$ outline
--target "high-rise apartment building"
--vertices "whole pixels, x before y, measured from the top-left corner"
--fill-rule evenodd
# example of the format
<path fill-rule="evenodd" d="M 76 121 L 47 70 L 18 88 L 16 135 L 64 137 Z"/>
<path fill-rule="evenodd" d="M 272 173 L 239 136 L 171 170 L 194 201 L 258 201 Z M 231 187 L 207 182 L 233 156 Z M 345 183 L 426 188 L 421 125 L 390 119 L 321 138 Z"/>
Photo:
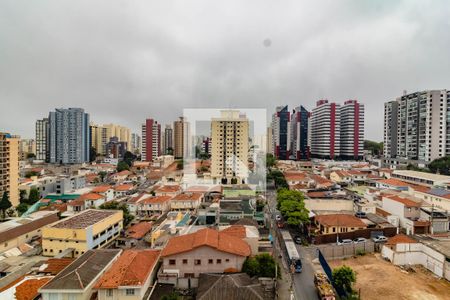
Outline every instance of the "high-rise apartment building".
<path fill-rule="evenodd" d="M 131 151 L 135 154 L 140 154 L 141 152 L 141 137 L 140 135 L 136 133 L 132 133 L 131 138 Z"/>
<path fill-rule="evenodd" d="M 173 131 L 172 126 L 168 124 L 168 125 L 165 126 L 164 135 L 164 142 L 163 153 L 165 154 L 169 154 L 170 151 L 173 155 L 174 148 L 173 143 Z"/>
<path fill-rule="evenodd" d="M 98 124 L 91 123 L 90 126 L 91 140 L 91 144 L 96 150 L 98 154 L 105 155 L 107 154 L 106 145 L 112 137 L 117 137 L 118 141 L 127 143 L 127 148 L 130 148 L 131 140 L 131 132 L 129 128 L 120 125 L 112 124 L 96 125 Z"/>
<path fill-rule="evenodd" d="M 4 192 L 8 193 L 10 202 L 13 206 L 17 206 L 19 203 L 19 137 L 12 136 L 8 133 L 0 132 L 0 200 Z"/>
<path fill-rule="evenodd" d="M 174 156 L 177 158 L 182 158 L 184 157 L 186 153 L 185 153 L 187 145 L 188 134 L 188 125 L 184 117 L 179 117 L 179 120 L 178 120 L 174 122 L 173 131 L 173 144 Z"/>
<path fill-rule="evenodd" d="M 292 155 L 295 160 L 300 160 L 309 159 L 310 157 L 308 141 L 308 135 L 309 113 L 303 106 L 299 106 L 295 108 L 291 116 L 291 147 Z"/>
<path fill-rule="evenodd" d="M 247 117 L 236 110 L 221 111 L 221 117 L 212 119 L 211 124 L 211 177 L 215 180 L 225 184 L 246 183 L 248 176 L 248 162 L 249 140 L 249 121 Z"/>
<path fill-rule="evenodd" d="M 358 160 L 363 158 L 364 152 L 364 105 L 355 100 L 347 100 L 340 108 L 340 157 L 343 159 L 351 159 Z"/>
<path fill-rule="evenodd" d="M 69 108 L 67 109 L 57 109 L 53 112 L 49 112 L 49 132 L 48 139 L 49 163 L 56 163 L 71 164 L 88 162 L 90 155 L 90 142 L 89 119 L 89 114 L 85 113 L 84 109 L 78 108 Z"/>
<path fill-rule="evenodd" d="M 19 146 L 19 159 L 22 160 L 26 160 L 28 157 L 28 155 L 36 155 L 36 144 L 34 139 L 20 139 Z"/>
<path fill-rule="evenodd" d="M 48 118 L 42 118 L 44 119 L 37 120 L 35 125 L 35 129 L 36 151 L 36 159 L 39 160 L 45 161 L 49 161 L 48 141 L 49 131 L 49 122 Z"/>
<path fill-rule="evenodd" d="M 312 157 L 333 159 L 340 156 L 340 105 L 335 103 L 331 103 L 326 100 L 320 100 L 316 102 L 316 107 L 312 110 L 311 115 L 310 127 L 311 137 L 310 151 Z"/>
<path fill-rule="evenodd" d="M 411 163 L 423 167 L 433 160 L 450 154 L 450 110 L 450 91 L 444 90 L 426 90 L 402 95 L 395 100 L 385 103 L 384 122 L 384 163 L 392 167 L 396 167 L 405 166 Z"/>
<path fill-rule="evenodd" d="M 290 136 L 291 132 L 290 118 L 290 114 L 288 106 L 280 106 L 276 108 L 276 113 L 272 117 L 272 148 L 274 156 L 278 159 L 283 160 L 287 160 L 290 158 L 291 152 L 290 146 L 291 140 Z"/>
<path fill-rule="evenodd" d="M 161 149 L 160 145 L 161 137 L 161 126 L 158 122 L 153 119 L 147 119 L 145 123 L 142 126 L 142 136 L 141 159 L 143 161 L 153 161 L 157 157 L 161 155 Z"/>

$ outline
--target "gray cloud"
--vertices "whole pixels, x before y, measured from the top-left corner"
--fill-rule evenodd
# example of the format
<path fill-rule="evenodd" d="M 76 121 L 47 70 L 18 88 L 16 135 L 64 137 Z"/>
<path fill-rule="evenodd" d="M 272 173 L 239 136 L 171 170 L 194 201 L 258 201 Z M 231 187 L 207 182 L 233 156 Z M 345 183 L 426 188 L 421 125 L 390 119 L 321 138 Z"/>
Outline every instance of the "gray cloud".
<path fill-rule="evenodd" d="M 55 107 L 84 107 L 94 121 L 100 123 L 114 122 L 126 125 L 138 132 L 140 123 L 147 117 L 153 117 L 164 123 L 172 122 L 187 107 L 262 107 L 272 112 L 277 105 L 289 104 L 291 108 L 300 104 L 312 109 L 316 100 L 323 98 L 341 102 L 352 97 L 366 104 L 366 138 L 382 140 L 383 102 L 394 98 L 406 90 L 449 88 L 450 68 L 449 51 L 450 47 L 449 20 L 450 6 L 447 1 L 218 1 L 5 1 L 0 2 L 0 129 L 28 137 L 34 136 L 34 121 L 44 116 Z M 268 38 L 271 42 L 270 46 L 263 44 Z"/>

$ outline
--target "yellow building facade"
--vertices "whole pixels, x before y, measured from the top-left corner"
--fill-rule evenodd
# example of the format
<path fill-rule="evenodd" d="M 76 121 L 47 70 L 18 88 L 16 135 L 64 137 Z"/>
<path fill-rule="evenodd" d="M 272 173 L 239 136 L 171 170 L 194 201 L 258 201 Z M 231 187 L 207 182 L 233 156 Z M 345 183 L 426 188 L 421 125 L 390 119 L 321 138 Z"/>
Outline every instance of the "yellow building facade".
<path fill-rule="evenodd" d="M 10 135 L 9 133 L 0 132 L 0 197 L 3 196 L 3 192 L 7 192 L 11 203 L 13 206 L 17 206 L 19 203 L 19 143 L 20 139 L 18 137 Z"/>
<path fill-rule="evenodd" d="M 120 235 L 120 232 L 123 228 L 123 214 L 122 210 L 100 210 L 88 209 L 77 214 L 46 227 L 42 228 L 42 247 L 44 256 L 55 256 L 67 249 L 73 249 L 72 253 L 75 258 L 83 254 L 88 250 L 103 248 Z"/>
<path fill-rule="evenodd" d="M 128 149 L 131 149 L 131 130 L 128 128 L 120 125 L 114 124 L 109 124 L 99 125 L 92 123 L 90 124 L 91 138 L 91 144 L 97 151 L 97 153 L 104 155 L 106 154 L 106 145 L 110 140 L 111 137 L 117 137 L 120 142 L 126 142 Z"/>

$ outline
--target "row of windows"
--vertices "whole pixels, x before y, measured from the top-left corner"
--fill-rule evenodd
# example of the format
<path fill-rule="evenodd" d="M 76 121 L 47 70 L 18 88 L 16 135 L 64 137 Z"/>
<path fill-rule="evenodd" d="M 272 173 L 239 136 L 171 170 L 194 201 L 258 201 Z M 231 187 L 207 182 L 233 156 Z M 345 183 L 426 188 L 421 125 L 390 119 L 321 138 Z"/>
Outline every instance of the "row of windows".
<path fill-rule="evenodd" d="M 194 265 L 200 265 L 202 264 L 202 260 L 200 259 L 194 259 Z M 169 265 L 176 265 L 176 259 L 169 259 Z M 214 259 L 208 259 L 207 264 L 214 264 Z M 182 264 L 186 265 L 187 263 L 188 265 L 188 259 L 182 259 Z M 216 259 L 216 264 L 220 264 L 222 263 L 222 259 Z M 229 262 L 229 259 L 225 259 L 225 262 Z"/>

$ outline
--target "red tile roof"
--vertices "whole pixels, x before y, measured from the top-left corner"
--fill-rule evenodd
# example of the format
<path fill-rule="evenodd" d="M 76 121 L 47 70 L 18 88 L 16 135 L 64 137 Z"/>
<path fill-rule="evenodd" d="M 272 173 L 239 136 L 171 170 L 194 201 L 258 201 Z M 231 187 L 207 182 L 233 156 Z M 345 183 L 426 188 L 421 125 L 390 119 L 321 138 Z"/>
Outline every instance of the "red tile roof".
<path fill-rule="evenodd" d="M 315 216 L 315 220 L 319 223 L 325 226 L 335 226 L 344 227 L 342 226 L 351 227 L 362 227 L 364 228 L 368 226 L 360 219 L 352 215 L 346 214 L 330 214 L 328 215 L 319 215 Z"/>
<path fill-rule="evenodd" d="M 160 254 L 160 250 L 153 250 L 148 249 L 144 250 L 125 250 L 117 260 L 113 264 L 109 270 L 99 279 L 95 286 L 96 289 L 112 289 L 125 286 L 140 286 L 144 285 L 158 261 Z"/>
<path fill-rule="evenodd" d="M 102 186 L 97 186 L 90 192 L 97 193 L 104 193 L 111 189 L 112 189 L 112 187 L 108 185 L 100 185 Z"/>
<path fill-rule="evenodd" d="M 119 172 L 113 175 L 116 176 L 127 176 L 132 174 L 132 172 L 127 170 L 122 170 L 124 171 Z"/>
<path fill-rule="evenodd" d="M 80 196 L 77 200 L 95 200 L 104 199 L 104 196 L 100 195 L 96 193 L 86 193 L 88 194 L 84 194 Z"/>
<path fill-rule="evenodd" d="M 171 192 L 171 193 L 180 191 L 181 189 L 182 188 L 178 185 L 165 185 L 156 189 L 155 192 L 160 193 L 164 193 Z"/>
<path fill-rule="evenodd" d="M 384 179 L 376 181 L 378 182 L 387 185 L 389 185 L 399 187 L 407 187 L 411 185 L 403 181 L 394 178 L 390 178 L 388 179 Z"/>
<path fill-rule="evenodd" d="M 139 239 L 143 238 L 151 229 L 152 227 L 152 223 L 150 222 L 142 222 L 138 223 L 129 227 L 126 231 L 126 236 L 130 238 Z"/>
<path fill-rule="evenodd" d="M 307 177 L 305 173 L 303 172 L 284 172 L 284 174 L 286 181 L 301 181 L 307 179 Z"/>
<path fill-rule="evenodd" d="M 213 229 L 205 228 L 207 229 L 202 229 L 194 233 L 171 238 L 163 250 L 161 256 L 165 257 L 181 253 L 188 252 L 196 248 L 204 246 L 210 247 L 220 251 L 241 256 L 249 256 L 251 253 L 250 247 L 246 242 L 241 239 L 223 232 L 219 232 Z"/>
<path fill-rule="evenodd" d="M 402 197 L 395 195 L 391 195 L 393 196 L 385 196 L 385 198 L 387 198 L 403 204 L 407 207 L 420 207 L 421 205 L 420 203 L 407 198 Z"/>
<path fill-rule="evenodd" d="M 151 196 L 153 197 L 146 198 L 141 201 L 139 201 L 139 203 L 144 204 L 160 204 L 166 202 L 167 202 L 172 199 L 172 196 Z"/>
<path fill-rule="evenodd" d="M 428 193 L 430 190 L 430 188 L 428 187 L 417 185 L 415 185 L 412 187 L 414 191 L 416 191 L 424 193 Z"/>
<path fill-rule="evenodd" d="M 47 260 L 45 263 L 48 266 L 40 272 L 43 273 L 49 273 L 52 275 L 56 275 L 60 272 L 66 267 L 71 264 L 74 260 L 73 258 L 52 258 Z"/>
<path fill-rule="evenodd" d="M 181 193 L 183 194 L 179 194 L 172 198 L 171 201 L 199 201 L 203 196 L 203 194 L 201 193 Z"/>
<path fill-rule="evenodd" d="M 48 277 L 43 277 L 45 278 L 39 278 L 29 279 L 23 282 L 19 285 L 16 287 L 16 291 L 15 296 L 17 300 L 33 300 L 39 295 L 38 290 L 48 282 L 52 278 Z"/>
<path fill-rule="evenodd" d="M 245 226 L 241 225 L 232 225 L 221 231 L 228 234 L 242 239 L 246 237 L 246 230 Z"/>
<path fill-rule="evenodd" d="M 393 237 L 389 238 L 387 242 L 386 241 L 386 245 L 404 244 L 407 243 L 417 243 L 417 241 L 403 234 L 398 234 Z"/>
<path fill-rule="evenodd" d="M 337 170 L 335 171 L 334 171 L 338 176 L 342 178 L 343 177 L 351 177 L 351 174 L 348 172 L 344 170 Z"/>
<path fill-rule="evenodd" d="M 124 184 L 116 186 L 114 188 L 115 191 L 128 191 L 134 188 L 134 185 L 130 184 Z"/>

